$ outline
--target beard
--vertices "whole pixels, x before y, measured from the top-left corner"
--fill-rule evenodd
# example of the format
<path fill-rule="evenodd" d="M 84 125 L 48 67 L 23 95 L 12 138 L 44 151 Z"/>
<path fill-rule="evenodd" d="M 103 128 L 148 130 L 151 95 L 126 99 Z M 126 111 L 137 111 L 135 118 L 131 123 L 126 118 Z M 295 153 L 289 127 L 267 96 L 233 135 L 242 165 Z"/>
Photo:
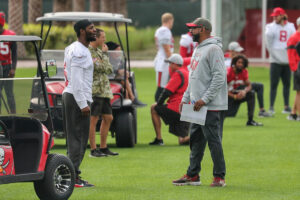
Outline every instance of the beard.
<path fill-rule="evenodd" d="M 86 32 L 86 38 L 88 42 L 96 41 L 96 36 L 94 34 Z"/>
<path fill-rule="evenodd" d="M 235 69 L 238 74 L 242 72 L 242 69 L 241 69 L 237 67 L 235 67 Z"/>
<path fill-rule="evenodd" d="M 195 42 L 199 42 L 200 34 L 199 32 L 198 34 L 192 35 L 194 43 Z"/>

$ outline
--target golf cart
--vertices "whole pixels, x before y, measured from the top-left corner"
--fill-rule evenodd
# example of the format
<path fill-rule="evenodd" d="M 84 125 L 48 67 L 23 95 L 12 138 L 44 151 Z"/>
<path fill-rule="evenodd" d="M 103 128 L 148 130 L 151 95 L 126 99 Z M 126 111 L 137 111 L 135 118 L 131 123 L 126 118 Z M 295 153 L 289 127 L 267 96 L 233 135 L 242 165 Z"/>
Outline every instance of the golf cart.
<path fill-rule="evenodd" d="M 75 173 L 73 165 L 69 158 L 63 155 L 55 154 L 50 154 L 50 149 L 54 146 L 53 137 L 52 119 L 49 107 L 48 96 L 45 84 L 45 76 L 46 72 L 43 71 L 39 55 L 37 44 L 42 38 L 35 36 L 11 36 L 1 35 L 0 42 L 2 46 L 10 42 L 25 42 L 33 44 L 36 54 L 36 61 L 37 71 L 39 76 L 30 76 L 22 78 L 0 78 L 0 84 L 5 84 L 5 82 L 13 82 L 14 86 L 13 91 L 16 103 L 16 113 L 12 115 L 8 108 L 1 111 L 0 120 L 0 184 L 4 184 L 22 182 L 33 182 L 36 193 L 40 199 L 59 200 L 68 199 L 73 192 L 75 180 Z M 3 91 L 0 91 L 1 99 L 2 104 L 6 104 Z M 38 97 L 34 94 L 32 85 L 34 85 L 35 91 L 38 91 Z"/>
<path fill-rule="evenodd" d="M 47 13 L 37 19 L 38 22 L 41 22 L 41 38 L 43 38 L 40 44 L 40 51 L 43 63 L 44 63 L 49 76 L 46 79 L 46 86 L 54 127 L 54 131 L 58 133 L 63 131 L 62 120 L 62 92 L 65 86 L 64 75 L 64 50 L 48 50 L 44 49 L 45 44 L 49 35 L 53 22 L 75 22 L 82 19 L 88 19 L 93 22 L 97 23 L 102 22 L 110 22 L 114 24 L 116 35 L 122 51 L 108 51 L 108 55 L 115 72 L 118 69 L 123 69 L 128 71 L 131 76 L 127 77 L 127 73 L 124 73 L 124 77 L 117 77 L 115 73 L 110 75 L 110 84 L 114 97 L 111 101 L 113 112 L 113 120 L 110 129 L 112 136 L 116 138 L 116 145 L 119 147 L 133 147 L 137 141 L 137 115 L 136 108 L 132 102 L 128 99 L 125 99 L 127 91 L 122 88 L 126 88 L 126 79 L 128 78 L 135 96 L 137 99 L 137 93 L 135 85 L 135 79 L 134 74 L 131 70 L 130 65 L 130 61 L 128 35 L 128 24 L 131 23 L 131 19 L 126 18 L 122 15 L 118 14 L 106 13 L 84 12 L 58 12 L 54 13 Z M 120 23 L 125 25 L 126 43 L 126 50 L 124 50 L 124 46 L 121 40 L 118 27 Z M 47 31 L 44 31 L 45 25 L 49 25 Z M 99 130 L 99 122 L 97 128 Z"/>

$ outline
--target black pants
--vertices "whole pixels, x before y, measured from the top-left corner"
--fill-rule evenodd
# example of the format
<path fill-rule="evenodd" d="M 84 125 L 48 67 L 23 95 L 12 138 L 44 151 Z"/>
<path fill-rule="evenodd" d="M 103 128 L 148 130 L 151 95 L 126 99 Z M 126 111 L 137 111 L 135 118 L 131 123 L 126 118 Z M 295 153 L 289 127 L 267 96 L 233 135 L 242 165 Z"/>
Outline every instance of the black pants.
<path fill-rule="evenodd" d="M 226 117 L 232 117 L 236 116 L 237 113 L 239 108 L 240 104 L 244 102 L 247 102 L 248 112 L 248 121 L 252 121 L 253 120 L 255 105 L 255 94 L 253 91 L 249 91 L 243 99 L 239 100 L 234 100 L 233 98 L 229 97 L 228 98 L 228 109 L 226 112 Z"/>
<path fill-rule="evenodd" d="M 2 95 L 1 99 L 0 100 L 0 113 L 1 111 L 1 102 L 6 100 L 3 97 L 2 93 L 3 87 L 7 97 L 7 101 L 4 103 L 7 103 L 9 108 L 9 112 L 7 113 L 16 113 L 16 107 L 14 95 L 13 90 L 13 84 L 14 84 L 13 80 L 2 80 L 4 81 L 0 81 L 0 95 Z M 11 69 L 11 65 L 5 65 L 1 66 L 0 64 L 0 78 L 9 78 L 9 73 Z"/>
<path fill-rule="evenodd" d="M 64 93 L 62 97 L 63 99 L 63 124 L 67 139 L 67 154 L 73 163 L 77 175 L 81 173 L 79 168 L 84 156 L 88 142 L 89 134 L 90 116 L 83 116 L 80 109 L 77 104 L 75 100 L 73 95 L 69 93 Z"/>
<path fill-rule="evenodd" d="M 263 100 L 264 85 L 262 83 L 254 82 L 252 84 L 251 82 L 252 88 L 252 90 L 256 92 L 258 102 L 259 106 L 259 108 L 264 108 L 264 98 Z"/>
<path fill-rule="evenodd" d="M 222 144 L 223 127 L 224 117 L 225 111 L 208 111 L 207 114 L 205 125 L 203 126 L 196 124 L 191 124 L 190 139 L 190 147 L 191 151 L 190 156 L 190 164 L 187 171 L 187 175 L 192 177 L 198 174 L 201 170 L 201 161 L 202 161 L 206 145 L 207 142 L 208 144 L 213 162 L 213 177 L 219 177 L 224 179 L 226 173 L 226 169 L 223 151 Z"/>
<path fill-rule="evenodd" d="M 281 78 L 283 85 L 283 90 L 284 104 L 285 106 L 289 106 L 289 100 L 290 86 L 291 72 L 289 66 L 290 65 L 282 65 L 275 63 L 271 63 L 270 74 L 270 108 L 274 108 L 275 98 L 276 100 L 277 89 L 280 78 Z"/>

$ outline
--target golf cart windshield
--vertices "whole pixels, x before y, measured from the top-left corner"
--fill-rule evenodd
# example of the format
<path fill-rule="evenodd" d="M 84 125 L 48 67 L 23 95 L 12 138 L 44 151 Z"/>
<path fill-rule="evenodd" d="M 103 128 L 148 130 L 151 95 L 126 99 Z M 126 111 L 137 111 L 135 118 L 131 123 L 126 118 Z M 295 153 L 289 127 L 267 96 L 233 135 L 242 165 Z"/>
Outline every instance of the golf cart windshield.
<path fill-rule="evenodd" d="M 54 78 L 59 78 L 63 79 L 64 77 L 64 50 L 42 50 L 41 53 L 41 58 L 43 66 L 48 72 L 49 77 Z M 123 69 L 124 69 L 125 61 L 124 55 L 123 51 L 108 51 L 107 54 L 109 58 L 109 60 L 113 68 L 113 73 L 109 75 L 110 80 L 111 79 L 124 79 L 124 77 L 119 75 L 119 71 Z"/>
<path fill-rule="evenodd" d="M 42 71 L 38 57 L 36 60 L 30 63 L 30 66 L 24 66 L 18 59 L 15 77 L 9 77 L 7 69 L 10 70 L 5 66 L 1 67 L 0 90 L 0 111 L 2 116 L 7 115 L 26 116 L 36 118 L 42 121 L 46 121 L 48 116 L 47 103 L 45 100 L 45 95 L 43 87 L 42 76 L 36 76 L 37 72 L 41 75 Z M 38 51 L 36 42 L 42 40 L 38 37 L 34 36 L 0 36 L 0 42 L 2 46 L 8 45 L 11 42 L 26 42 L 30 45 L 34 45 L 37 53 Z"/>

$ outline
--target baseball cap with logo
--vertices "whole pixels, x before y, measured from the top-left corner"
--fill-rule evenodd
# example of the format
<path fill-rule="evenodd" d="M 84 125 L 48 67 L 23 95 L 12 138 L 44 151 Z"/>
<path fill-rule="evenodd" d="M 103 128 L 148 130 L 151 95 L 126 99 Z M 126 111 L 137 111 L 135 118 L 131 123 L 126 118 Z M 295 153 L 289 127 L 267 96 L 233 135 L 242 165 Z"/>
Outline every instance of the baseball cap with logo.
<path fill-rule="evenodd" d="M 0 13 L 0 25 L 3 26 L 4 26 L 5 22 L 5 13 L 1 12 Z"/>
<path fill-rule="evenodd" d="M 276 16 L 277 16 L 285 14 L 285 10 L 280 7 L 277 7 L 273 9 L 273 11 L 270 16 L 273 16 L 271 17 Z"/>
<path fill-rule="evenodd" d="M 202 26 L 206 28 L 207 30 L 212 31 L 212 26 L 209 20 L 208 20 L 204 18 L 199 18 L 195 19 L 193 22 L 189 23 L 186 23 L 186 26 L 189 28 L 191 28 L 196 27 L 194 28 L 202 27 Z"/>
<path fill-rule="evenodd" d="M 230 42 L 228 48 L 230 51 L 241 52 L 245 49 L 244 48 L 240 46 L 241 45 L 237 42 L 233 41 L 234 42 Z"/>
<path fill-rule="evenodd" d="M 172 54 L 169 58 L 165 59 L 165 62 L 172 63 L 182 66 L 180 65 L 183 65 L 183 58 L 178 54 Z"/>

